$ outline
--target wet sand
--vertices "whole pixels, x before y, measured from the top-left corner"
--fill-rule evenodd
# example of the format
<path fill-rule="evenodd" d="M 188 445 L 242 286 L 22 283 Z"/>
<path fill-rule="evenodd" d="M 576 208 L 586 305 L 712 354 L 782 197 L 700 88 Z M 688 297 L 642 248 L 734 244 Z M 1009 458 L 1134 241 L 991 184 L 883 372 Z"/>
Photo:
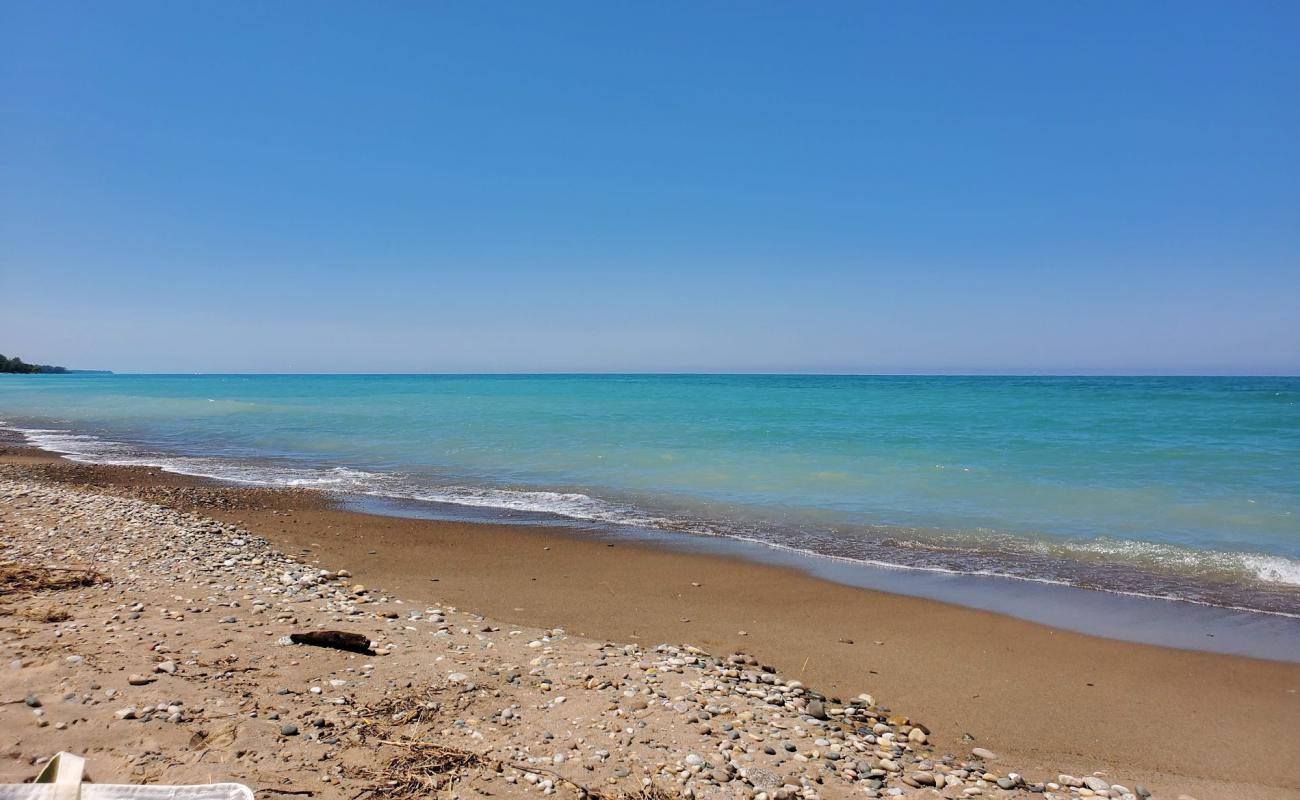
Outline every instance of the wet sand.
<path fill-rule="evenodd" d="M 1165 648 L 1092 637 L 942 603 L 842 586 L 790 570 L 727 558 L 610 542 L 578 531 L 408 519 L 349 512 L 314 494 L 214 488 L 202 513 L 243 525 L 294 553 L 412 598 L 435 600 L 524 625 L 559 626 L 584 637 L 641 643 L 688 642 L 716 654 L 740 649 L 834 696 L 870 692 L 883 704 L 927 722 L 939 747 L 960 754 L 982 745 L 1043 776 L 1098 765 L 1143 778 L 1159 797 L 1300 798 L 1300 665 Z M 36 450 L 9 447 L 0 460 L 46 466 L 53 477 L 167 501 L 168 487 L 205 486 L 206 482 L 149 469 L 71 465 Z"/>

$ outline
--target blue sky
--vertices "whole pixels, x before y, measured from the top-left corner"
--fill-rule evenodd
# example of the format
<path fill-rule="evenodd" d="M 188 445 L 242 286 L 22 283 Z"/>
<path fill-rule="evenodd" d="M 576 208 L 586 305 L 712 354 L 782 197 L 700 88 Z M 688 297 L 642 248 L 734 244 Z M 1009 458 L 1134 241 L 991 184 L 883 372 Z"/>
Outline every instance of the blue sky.
<path fill-rule="evenodd" d="M 0 351 L 43 362 L 129 371 L 396 371 L 1299 372 L 1300 359 L 1300 5 L 1293 3 L 251 3 L 0 3 Z"/>

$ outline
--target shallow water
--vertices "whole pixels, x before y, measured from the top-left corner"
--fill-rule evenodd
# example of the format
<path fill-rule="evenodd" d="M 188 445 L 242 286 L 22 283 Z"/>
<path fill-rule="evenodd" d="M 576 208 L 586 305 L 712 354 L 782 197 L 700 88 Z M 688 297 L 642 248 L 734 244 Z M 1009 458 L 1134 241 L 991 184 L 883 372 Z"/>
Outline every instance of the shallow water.
<path fill-rule="evenodd" d="M 91 461 L 157 464 L 177 471 L 257 483 L 318 486 L 353 494 L 426 502 L 430 509 L 479 509 L 539 520 L 559 516 L 617 531 L 643 529 L 744 540 L 832 561 L 917 574 L 999 576 L 999 580 L 1075 587 L 1284 616 L 1300 616 L 1300 378 L 1151 378 L 778 376 L 2 376 L 0 418 L 40 445 Z"/>

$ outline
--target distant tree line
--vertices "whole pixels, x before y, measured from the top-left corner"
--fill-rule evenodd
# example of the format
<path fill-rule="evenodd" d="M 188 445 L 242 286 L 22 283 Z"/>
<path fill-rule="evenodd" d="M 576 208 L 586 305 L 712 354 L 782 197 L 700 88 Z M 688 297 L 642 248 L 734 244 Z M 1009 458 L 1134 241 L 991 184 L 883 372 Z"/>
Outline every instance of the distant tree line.
<path fill-rule="evenodd" d="M 10 358 L 0 354 L 0 373 L 40 374 L 57 374 L 69 372 L 66 368 L 57 366 L 30 364 L 26 363 L 17 357 Z"/>

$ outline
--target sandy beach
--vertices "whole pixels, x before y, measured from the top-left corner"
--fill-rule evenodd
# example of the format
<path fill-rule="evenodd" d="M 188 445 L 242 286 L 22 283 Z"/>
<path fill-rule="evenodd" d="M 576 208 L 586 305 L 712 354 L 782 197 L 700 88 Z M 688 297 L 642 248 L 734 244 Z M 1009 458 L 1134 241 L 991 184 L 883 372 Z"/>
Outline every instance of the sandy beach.
<path fill-rule="evenodd" d="M 310 3 L 0 2 L 0 265 L 0 800 L 84 755 L 91 782 L 163 787 L 238 781 L 262 800 L 839 800 L 1300 800 L 1300 101 L 1300 2 L 1094 3 Z"/>
<path fill-rule="evenodd" d="M 313 492 L 231 488 L 151 469 L 74 464 L 30 448 L 9 445 L 4 451 L 3 555 L 80 560 L 113 579 L 105 584 L 3 598 L 3 728 L 18 733 L 6 746 L 0 780 L 17 781 L 36 773 L 31 760 L 63 748 L 88 753 L 97 781 L 241 779 L 262 790 L 309 790 L 327 798 L 389 791 L 368 770 L 406 746 L 376 744 L 398 731 L 365 732 L 364 713 L 385 697 L 426 687 L 440 707 L 399 729 L 478 755 L 452 770 L 460 796 L 557 791 L 640 791 L 643 783 L 698 796 L 887 796 L 891 789 L 922 796 L 1121 795 L 1140 784 L 1156 797 L 1285 798 L 1300 796 L 1300 665 L 1105 640 L 950 605 L 837 585 L 790 570 L 716 557 L 611 542 L 575 531 L 406 519 L 354 513 Z M 317 627 L 355 628 L 388 653 L 374 658 L 276 643 L 291 632 Z M 154 553 L 146 528 L 118 536 L 134 515 L 174 515 L 210 558 Z M 217 548 L 264 537 L 266 555 L 217 558 Z M 286 587 L 275 576 L 319 574 L 330 577 Z M 150 557 L 185 567 L 165 575 L 148 567 Z M 207 744 L 219 722 L 232 739 L 220 748 Z M 67 620 L 42 621 L 38 609 L 66 609 Z M 152 721 L 119 717 L 128 706 Z M 188 698 L 178 708 L 150 700 Z"/>

